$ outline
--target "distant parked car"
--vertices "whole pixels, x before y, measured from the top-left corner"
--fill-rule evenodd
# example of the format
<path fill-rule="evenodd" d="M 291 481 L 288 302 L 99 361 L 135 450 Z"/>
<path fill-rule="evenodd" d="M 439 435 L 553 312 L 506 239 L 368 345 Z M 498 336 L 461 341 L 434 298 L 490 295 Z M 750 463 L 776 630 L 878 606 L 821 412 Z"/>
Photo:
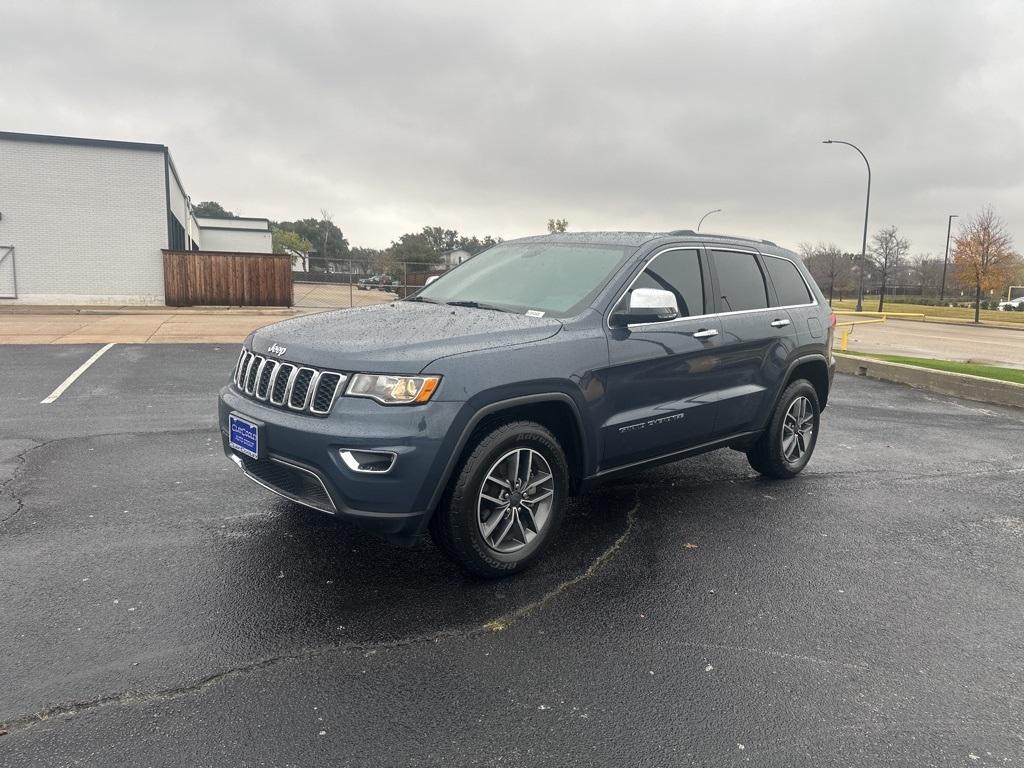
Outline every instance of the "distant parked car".
<path fill-rule="evenodd" d="M 1003 301 L 998 304 L 998 309 L 1001 311 L 1021 311 L 1024 306 L 1024 295 L 1007 301 Z"/>
<path fill-rule="evenodd" d="M 393 281 L 390 275 L 384 274 L 379 274 L 358 280 L 357 290 L 364 290 L 377 289 L 390 290 L 388 287 L 392 285 Z"/>

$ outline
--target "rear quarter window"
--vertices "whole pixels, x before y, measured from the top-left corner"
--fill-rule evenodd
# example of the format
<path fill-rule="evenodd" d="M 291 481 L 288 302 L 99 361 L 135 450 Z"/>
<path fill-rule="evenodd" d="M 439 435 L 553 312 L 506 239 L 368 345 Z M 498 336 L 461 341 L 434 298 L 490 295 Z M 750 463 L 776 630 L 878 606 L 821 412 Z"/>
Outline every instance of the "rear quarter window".
<path fill-rule="evenodd" d="M 779 306 L 788 306 L 808 304 L 813 303 L 813 299 L 798 269 L 794 263 L 786 259 L 765 255 L 764 262 L 770 278 L 777 294 Z"/>

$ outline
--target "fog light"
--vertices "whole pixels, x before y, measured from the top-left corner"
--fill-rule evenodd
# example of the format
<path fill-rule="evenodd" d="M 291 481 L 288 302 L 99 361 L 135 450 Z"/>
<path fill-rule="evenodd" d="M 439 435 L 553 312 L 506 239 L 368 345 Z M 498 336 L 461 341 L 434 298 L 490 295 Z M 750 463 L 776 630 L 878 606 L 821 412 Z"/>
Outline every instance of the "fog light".
<path fill-rule="evenodd" d="M 356 472 L 365 473 L 381 474 L 389 472 L 392 468 L 397 458 L 397 453 L 386 451 L 372 451 L 349 449 L 341 449 L 340 454 L 343 461 L 348 468 Z"/>

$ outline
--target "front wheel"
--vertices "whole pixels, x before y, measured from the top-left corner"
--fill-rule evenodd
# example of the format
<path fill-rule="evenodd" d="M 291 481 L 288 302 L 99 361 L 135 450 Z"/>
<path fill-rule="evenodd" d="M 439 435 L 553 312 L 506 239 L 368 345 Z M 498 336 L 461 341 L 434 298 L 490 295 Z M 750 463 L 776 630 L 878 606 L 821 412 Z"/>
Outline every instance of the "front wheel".
<path fill-rule="evenodd" d="M 562 520 L 568 499 L 569 477 L 565 454 L 557 439 L 542 425 L 528 421 L 516 421 L 498 426 L 477 440 L 453 477 L 441 505 L 431 520 L 430 531 L 435 544 L 454 561 L 476 575 L 492 578 L 510 575 L 526 568 L 538 559 L 551 542 Z"/>
<path fill-rule="evenodd" d="M 794 477 L 801 472 L 808 462 L 814 450 L 820 426 L 820 407 L 816 390 L 808 381 L 802 379 L 793 382 L 785 390 L 779 400 L 766 429 L 747 454 L 748 461 L 753 468 L 763 475 L 777 479 L 786 479 Z"/>

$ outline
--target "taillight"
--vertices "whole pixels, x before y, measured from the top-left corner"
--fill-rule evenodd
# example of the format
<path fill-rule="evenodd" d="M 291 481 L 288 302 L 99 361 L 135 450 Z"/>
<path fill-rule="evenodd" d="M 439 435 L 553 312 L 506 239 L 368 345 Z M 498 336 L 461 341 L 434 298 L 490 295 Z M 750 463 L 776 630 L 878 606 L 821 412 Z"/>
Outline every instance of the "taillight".
<path fill-rule="evenodd" d="M 835 312 L 830 313 L 830 326 L 831 328 L 835 328 L 837 324 L 837 316 Z"/>

